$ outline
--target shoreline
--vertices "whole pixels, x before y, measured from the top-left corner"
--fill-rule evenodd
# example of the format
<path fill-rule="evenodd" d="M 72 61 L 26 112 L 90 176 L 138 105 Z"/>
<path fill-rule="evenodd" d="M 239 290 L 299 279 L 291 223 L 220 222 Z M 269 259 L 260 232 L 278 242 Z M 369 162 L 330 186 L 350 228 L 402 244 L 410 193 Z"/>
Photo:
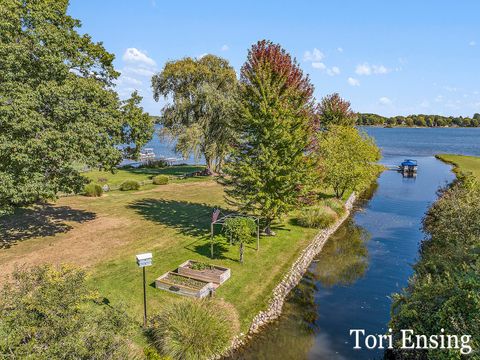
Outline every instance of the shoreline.
<path fill-rule="evenodd" d="M 269 303 L 266 310 L 260 311 L 252 320 L 247 334 L 241 333 L 233 339 L 231 345 L 220 354 L 212 358 L 214 359 L 221 359 L 231 355 L 248 343 L 249 340 L 266 326 L 278 318 L 282 313 L 284 303 L 290 291 L 298 285 L 314 258 L 318 254 L 322 251 L 323 247 L 332 234 L 338 229 L 351 214 L 352 209 L 357 197 L 355 193 L 352 193 L 345 203 L 346 211 L 344 215 L 328 228 L 320 230 L 300 254 L 296 261 L 292 265 L 277 286 L 273 289 Z"/>

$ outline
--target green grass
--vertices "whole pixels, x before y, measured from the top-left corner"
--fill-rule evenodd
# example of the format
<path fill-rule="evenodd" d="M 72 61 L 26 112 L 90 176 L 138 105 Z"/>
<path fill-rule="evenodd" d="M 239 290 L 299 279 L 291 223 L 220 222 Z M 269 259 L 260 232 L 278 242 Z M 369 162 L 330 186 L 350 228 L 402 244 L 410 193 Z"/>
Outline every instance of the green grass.
<path fill-rule="evenodd" d="M 451 164 L 455 166 L 454 170 L 457 174 L 462 175 L 472 174 L 480 179 L 480 157 L 468 156 L 463 155 L 445 154 L 440 154 L 435 157 L 443 161 Z"/>
<path fill-rule="evenodd" d="M 173 176 L 178 176 L 194 172 L 203 170 L 205 166 L 186 165 L 182 166 L 170 166 L 168 167 L 155 169 L 143 168 L 119 169 L 114 173 L 104 171 L 94 170 L 83 173 L 83 175 L 90 179 L 92 182 L 104 184 L 105 183 L 111 186 L 116 187 L 126 180 L 135 180 L 140 182 L 149 180 L 156 175 L 163 174 Z M 188 178 L 189 181 L 201 179 L 199 178 Z"/>
<path fill-rule="evenodd" d="M 181 300 L 180 296 L 154 288 L 155 279 L 188 259 L 229 267 L 232 273 L 231 278 L 216 290 L 216 296 L 233 305 L 239 317 L 241 331 L 246 332 L 253 317 L 261 310 L 266 308 L 273 289 L 280 281 L 300 253 L 319 230 L 299 227 L 288 219 L 273 229 L 278 235 L 271 237 L 260 237 L 260 250 L 256 251 L 254 242 L 246 246 L 243 265 L 239 263 L 239 246 L 230 246 L 223 236 L 216 236 L 215 258 L 210 260 L 210 218 L 214 207 L 221 207 L 229 211 L 224 199 L 223 188 L 210 178 L 201 178 L 201 181 L 193 179 L 177 180 L 163 186 L 145 185 L 138 191 L 111 191 L 98 198 L 76 196 L 60 198 L 55 205 L 42 210 L 34 208 L 19 212 L 5 221 L 5 227 L 0 223 L 0 234 L 6 235 L 13 246 L 0 249 L 0 261 L 3 270 L 0 279 L 13 269 L 14 263 L 34 264 L 67 262 L 88 268 L 90 274 L 88 283 L 113 305 L 124 304 L 132 317 L 140 326 L 142 319 L 142 273 L 135 263 L 135 255 L 144 252 L 153 252 L 153 265 L 146 269 L 148 311 L 150 315 L 157 313 L 167 304 Z M 191 172 L 192 168 L 172 167 L 158 170 L 144 169 L 119 170 L 117 174 L 94 172 L 86 173 L 94 182 L 99 177 L 107 177 L 109 184 L 119 184 L 127 179 L 144 180 L 153 174 L 166 173 L 176 175 L 181 172 Z M 134 341 L 142 346 L 147 343 L 140 330 Z M 31 226 L 34 219 L 39 225 Z"/>

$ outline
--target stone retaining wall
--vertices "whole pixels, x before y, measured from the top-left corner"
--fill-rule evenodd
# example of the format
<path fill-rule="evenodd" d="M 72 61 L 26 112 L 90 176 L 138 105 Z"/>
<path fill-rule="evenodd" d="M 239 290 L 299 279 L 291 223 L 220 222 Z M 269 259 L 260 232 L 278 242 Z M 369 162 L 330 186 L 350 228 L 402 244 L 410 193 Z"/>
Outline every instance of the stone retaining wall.
<path fill-rule="evenodd" d="M 260 312 L 253 319 L 247 334 L 241 334 L 234 339 L 231 346 L 225 354 L 228 354 L 244 345 L 252 335 L 260 331 L 262 327 L 276 319 L 281 315 L 284 302 L 287 296 L 292 289 L 297 286 L 314 258 L 322 249 L 328 239 L 340 226 L 348 217 L 355 201 L 356 197 L 354 192 L 345 203 L 347 211 L 337 222 L 328 228 L 320 230 L 307 247 L 302 252 L 291 268 L 278 285 L 274 289 L 272 293 L 272 297 L 266 310 Z"/>

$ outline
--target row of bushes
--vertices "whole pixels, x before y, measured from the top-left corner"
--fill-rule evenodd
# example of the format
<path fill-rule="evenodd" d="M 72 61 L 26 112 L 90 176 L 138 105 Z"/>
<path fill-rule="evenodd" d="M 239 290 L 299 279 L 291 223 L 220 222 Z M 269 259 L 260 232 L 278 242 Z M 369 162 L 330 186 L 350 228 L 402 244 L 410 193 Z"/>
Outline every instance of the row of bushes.
<path fill-rule="evenodd" d="M 472 178 L 468 178 L 441 191 L 441 197 L 428 211 L 423 221 L 423 227 L 426 237 L 422 243 L 419 261 L 414 265 L 415 275 L 411 277 L 407 288 L 394 296 L 390 326 L 393 330 L 396 349 L 388 354 L 388 359 L 459 359 L 469 355 L 477 360 L 480 346 L 480 184 Z M 436 349 L 409 351 L 401 348 L 400 329 L 412 329 L 415 334 L 448 334 L 461 336 L 457 349 Z"/>
<path fill-rule="evenodd" d="M 345 206 L 343 202 L 339 200 L 334 198 L 326 199 L 319 202 L 318 204 L 311 206 L 302 209 L 297 219 L 298 224 L 305 227 L 320 228 L 325 228 L 330 226 L 338 220 L 338 218 L 345 214 L 346 210 Z"/>
<path fill-rule="evenodd" d="M 85 186 L 84 191 L 84 195 L 90 197 L 97 197 L 102 196 L 104 191 L 102 186 L 94 183 L 90 183 Z M 138 181 L 134 180 L 126 180 L 120 185 L 119 190 L 124 191 L 139 190 L 142 184 L 142 183 Z M 158 175 L 152 178 L 152 183 L 156 185 L 166 185 L 169 181 L 169 177 L 166 175 Z"/>

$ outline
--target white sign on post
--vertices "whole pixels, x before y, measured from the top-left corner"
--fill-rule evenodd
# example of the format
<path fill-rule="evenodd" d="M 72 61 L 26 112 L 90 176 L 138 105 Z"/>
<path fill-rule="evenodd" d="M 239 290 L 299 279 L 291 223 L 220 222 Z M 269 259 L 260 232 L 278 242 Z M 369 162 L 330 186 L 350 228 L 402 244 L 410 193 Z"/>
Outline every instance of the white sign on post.
<path fill-rule="evenodd" d="M 136 258 L 137 264 L 140 267 L 152 266 L 152 253 L 146 253 L 142 254 L 136 255 Z"/>

